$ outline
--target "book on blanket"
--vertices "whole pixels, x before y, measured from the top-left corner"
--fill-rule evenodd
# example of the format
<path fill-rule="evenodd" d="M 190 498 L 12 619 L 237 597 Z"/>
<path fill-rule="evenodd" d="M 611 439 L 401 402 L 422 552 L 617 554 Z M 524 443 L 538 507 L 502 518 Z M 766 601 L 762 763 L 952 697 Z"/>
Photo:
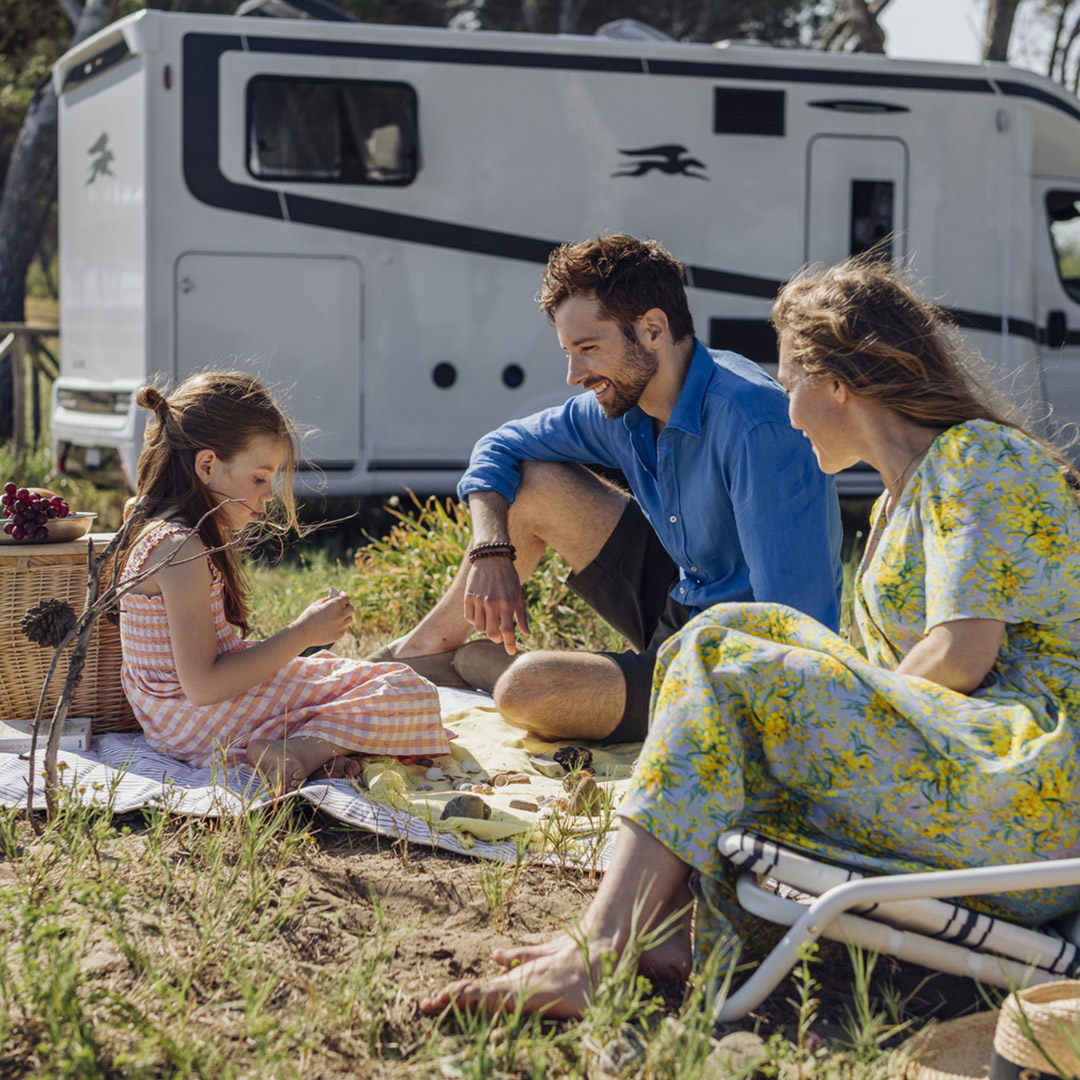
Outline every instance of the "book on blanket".
<path fill-rule="evenodd" d="M 32 721 L 26 720 L 0 719 L 0 753 L 9 754 L 21 754 L 30 750 L 32 739 Z M 91 719 L 85 718 L 75 718 L 69 717 L 65 723 L 60 736 L 59 749 L 67 751 L 78 751 L 85 750 L 89 747 Z M 40 753 L 44 752 L 51 716 L 44 717 L 39 731 L 38 746 Z"/>

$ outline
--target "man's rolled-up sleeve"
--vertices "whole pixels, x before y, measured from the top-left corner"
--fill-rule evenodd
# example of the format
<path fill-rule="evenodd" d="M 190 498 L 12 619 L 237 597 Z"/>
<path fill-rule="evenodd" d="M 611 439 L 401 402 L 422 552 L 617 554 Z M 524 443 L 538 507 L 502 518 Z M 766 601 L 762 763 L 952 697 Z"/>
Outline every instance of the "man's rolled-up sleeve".
<path fill-rule="evenodd" d="M 522 419 L 508 422 L 479 440 L 472 451 L 469 465 L 458 486 L 458 497 L 464 500 L 475 491 L 493 491 L 504 496 L 510 505 L 514 502 L 521 483 L 520 463 L 524 461 L 556 461 L 588 463 L 617 467 L 618 463 L 613 450 L 612 439 L 623 427 L 622 422 L 607 420 L 590 399 L 593 395 L 578 395 L 562 406 L 551 408 Z"/>

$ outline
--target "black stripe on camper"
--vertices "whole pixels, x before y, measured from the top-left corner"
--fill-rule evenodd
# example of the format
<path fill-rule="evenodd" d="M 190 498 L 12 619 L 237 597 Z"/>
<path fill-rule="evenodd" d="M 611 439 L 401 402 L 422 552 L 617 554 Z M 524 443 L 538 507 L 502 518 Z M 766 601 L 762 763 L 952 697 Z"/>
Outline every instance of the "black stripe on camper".
<path fill-rule="evenodd" d="M 219 167 L 219 57 L 224 53 L 267 44 L 265 51 L 317 51 L 322 55 L 345 43 L 308 42 L 192 32 L 183 36 L 182 167 L 185 184 L 194 198 L 212 207 L 277 219 L 284 218 L 283 206 L 288 208 L 289 219 L 331 229 L 385 237 L 474 253 L 543 264 L 558 241 L 490 230 L 286 193 L 249 184 L 237 184 L 225 177 Z M 690 288 L 772 300 L 783 281 L 700 266 L 687 265 L 687 283 Z M 952 313 L 961 327 L 1002 332 L 1002 316 L 956 309 Z M 1007 333 L 1044 341 L 1045 331 L 1028 321 L 1010 318 L 1006 322 Z M 482 50 L 429 49 L 445 60 L 445 53 L 482 53 Z M 418 58 L 415 47 L 393 46 L 405 56 Z M 1080 344 L 1080 331 L 1069 331 L 1067 344 Z M 741 65 L 726 65 L 728 72 Z M 589 59 L 562 57 L 566 61 Z M 509 54 L 499 53 L 503 63 Z M 979 80 L 951 80 L 968 83 Z M 384 53 L 391 46 L 380 46 Z"/>
<path fill-rule="evenodd" d="M 61 89 L 62 93 L 68 89 L 102 73 L 132 55 L 126 41 L 122 40 L 96 54 L 88 60 L 72 68 L 66 76 Z"/>
<path fill-rule="evenodd" d="M 1006 95 L 1031 99 L 1066 113 L 1075 119 L 1080 121 L 1080 110 L 1059 98 L 1046 90 L 1023 83 L 1009 80 L 995 80 L 998 88 Z"/>

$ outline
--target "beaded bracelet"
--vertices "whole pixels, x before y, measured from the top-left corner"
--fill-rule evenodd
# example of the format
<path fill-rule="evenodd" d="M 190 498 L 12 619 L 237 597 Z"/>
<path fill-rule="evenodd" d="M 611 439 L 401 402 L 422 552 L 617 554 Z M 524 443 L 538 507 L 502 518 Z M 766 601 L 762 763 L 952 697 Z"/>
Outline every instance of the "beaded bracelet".
<path fill-rule="evenodd" d="M 513 544 L 506 542 L 494 542 L 478 545 L 468 552 L 469 562 L 474 562 L 479 559 L 493 557 L 508 557 L 512 562 L 516 560 L 516 550 Z"/>

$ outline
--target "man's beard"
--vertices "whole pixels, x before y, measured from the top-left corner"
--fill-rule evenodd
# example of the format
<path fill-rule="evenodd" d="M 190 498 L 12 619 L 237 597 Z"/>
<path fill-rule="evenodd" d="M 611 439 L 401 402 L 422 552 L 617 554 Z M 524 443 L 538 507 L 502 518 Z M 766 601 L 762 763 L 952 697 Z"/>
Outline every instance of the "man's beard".
<path fill-rule="evenodd" d="M 618 379 L 612 378 L 607 379 L 611 388 L 611 396 L 609 401 L 600 405 L 608 419 L 619 419 L 637 405 L 645 389 L 656 373 L 658 366 L 658 361 L 656 355 L 642 346 L 638 341 L 628 341 L 619 366 L 620 375 Z"/>

